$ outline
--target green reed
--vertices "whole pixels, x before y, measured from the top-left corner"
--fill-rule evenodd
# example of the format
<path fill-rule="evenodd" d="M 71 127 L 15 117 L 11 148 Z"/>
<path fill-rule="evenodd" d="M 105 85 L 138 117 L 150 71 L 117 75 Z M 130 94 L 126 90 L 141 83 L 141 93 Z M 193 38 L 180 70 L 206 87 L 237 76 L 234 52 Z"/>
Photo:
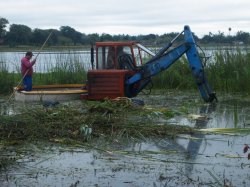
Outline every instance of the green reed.
<path fill-rule="evenodd" d="M 215 91 L 238 92 L 250 92 L 250 84 L 247 83 L 250 81 L 250 52 L 245 50 L 233 49 L 231 50 L 218 50 L 207 62 L 205 66 L 205 72 L 209 83 Z M 88 68 L 82 63 L 90 61 L 88 58 L 79 56 L 79 54 L 69 53 L 66 55 L 57 54 L 56 62 L 52 63 L 52 59 L 48 56 L 47 63 L 42 64 L 42 73 L 34 72 L 33 83 L 35 85 L 50 84 L 60 84 L 83 83 L 87 80 L 87 70 Z M 168 69 L 153 77 L 153 84 L 155 89 L 197 89 L 195 82 L 190 69 L 189 64 L 185 56 L 183 56 Z M 0 61 L 0 93 L 10 93 L 15 85 L 22 79 L 20 73 L 9 72 L 6 64 L 6 60 L 2 58 Z"/>
<path fill-rule="evenodd" d="M 189 65 L 186 58 L 184 57 L 183 57 L 176 62 L 168 69 L 153 77 L 153 82 L 154 88 L 161 89 L 161 88 L 172 89 L 187 89 L 194 88 L 195 85 L 194 80 L 191 74 L 191 69 L 190 71 Z"/>
<path fill-rule="evenodd" d="M 221 50 L 216 52 L 204 66 L 206 76 L 210 85 L 217 91 L 236 92 L 250 92 L 250 84 L 247 83 L 250 81 L 250 52 L 244 51 L 237 49 L 238 50 L 232 49 L 234 50 Z M 175 63 L 167 70 L 162 72 L 158 75 L 153 78 L 154 88 L 161 88 L 184 89 L 196 89 L 196 85 L 187 61 L 186 57 L 183 57 Z"/>
<path fill-rule="evenodd" d="M 76 55 L 72 55 L 68 54 L 65 58 L 60 57 L 60 54 L 58 58 L 57 56 L 56 62 L 53 66 L 49 63 L 44 64 L 44 71 L 48 73 L 36 73 L 35 72 L 33 81 L 34 80 L 33 84 L 39 85 L 44 84 L 69 84 L 84 83 L 86 80 L 87 72 L 86 74 L 86 69 L 83 64 L 85 59 L 81 59 Z"/>
<path fill-rule="evenodd" d="M 8 93 L 12 91 L 14 85 L 15 79 L 16 81 L 18 77 L 19 76 L 13 73 L 9 73 L 6 64 L 3 59 L 0 59 L 0 94 Z"/>
<path fill-rule="evenodd" d="M 33 85 L 57 84 L 80 84 L 85 82 L 87 76 L 86 69 L 84 63 L 89 59 L 84 59 L 77 54 L 73 54 L 69 53 L 63 56 L 60 54 L 56 57 L 56 61 L 52 62 L 51 56 L 46 59 L 46 63 L 39 65 L 43 68 L 41 72 L 34 72 L 33 77 Z M 16 68 L 19 70 L 16 72 L 10 72 L 7 65 L 7 60 L 3 57 L 0 61 L 0 93 L 5 94 L 13 92 L 13 87 L 18 85 L 22 78 L 20 71 L 20 67 Z M 38 57 L 37 63 L 41 63 Z M 19 61 L 20 59 L 15 60 Z"/>
<path fill-rule="evenodd" d="M 239 50 L 233 51 L 229 50 L 223 51 L 218 51 L 215 55 L 214 63 L 210 63 L 207 69 L 207 73 L 211 83 L 214 87 L 215 88 L 222 91 L 237 92 L 248 92 L 250 91 L 250 87 L 249 83 L 250 79 L 250 53 L 246 51 L 241 52 L 243 51 Z"/>

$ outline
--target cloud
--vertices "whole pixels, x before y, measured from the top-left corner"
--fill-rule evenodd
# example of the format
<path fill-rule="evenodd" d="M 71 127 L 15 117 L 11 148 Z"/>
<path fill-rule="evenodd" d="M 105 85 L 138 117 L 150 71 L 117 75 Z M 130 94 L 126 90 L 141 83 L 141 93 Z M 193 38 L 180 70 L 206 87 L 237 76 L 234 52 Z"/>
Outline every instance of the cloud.
<path fill-rule="evenodd" d="M 70 26 L 81 32 L 88 33 L 132 34 L 134 35 L 154 33 L 155 34 L 161 34 L 169 32 L 178 32 L 182 30 L 184 25 L 190 25 L 193 31 L 197 34 L 201 35 L 210 32 L 227 31 L 228 27 L 232 27 L 232 32 L 241 30 L 249 33 L 250 27 L 250 12 L 249 14 L 250 0 L 244 0 L 237 1 L 229 0 L 212 0 L 208 1 L 204 0 L 192 0 L 188 1 L 184 0 L 156 0 L 152 1 L 138 0 L 128 0 L 124 1 L 116 0 L 92 0 L 88 1 L 74 0 L 9 0 L 5 2 L 0 2 L 1 10 L 1 17 L 8 19 L 11 24 L 23 24 L 33 28 L 47 29 L 52 28 L 58 29 L 62 26 Z"/>

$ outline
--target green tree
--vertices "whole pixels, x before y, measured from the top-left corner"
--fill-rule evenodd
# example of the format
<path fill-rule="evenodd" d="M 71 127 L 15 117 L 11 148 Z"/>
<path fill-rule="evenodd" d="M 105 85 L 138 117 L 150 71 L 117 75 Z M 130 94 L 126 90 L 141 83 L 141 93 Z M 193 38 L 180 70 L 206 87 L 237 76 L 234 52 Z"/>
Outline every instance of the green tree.
<path fill-rule="evenodd" d="M 20 45 L 25 45 L 30 44 L 31 39 L 32 35 L 32 29 L 25 25 L 13 24 L 10 26 L 9 32 L 7 34 L 7 40 L 9 44 L 9 45 L 13 46 Z"/>
<path fill-rule="evenodd" d="M 243 43 L 248 44 L 250 41 L 250 34 L 246 32 L 240 31 L 238 31 L 235 37 L 236 40 L 238 41 L 245 42 Z"/>
<path fill-rule="evenodd" d="M 100 41 L 112 41 L 113 39 L 111 35 L 106 33 L 102 33 L 102 35 L 100 37 Z"/>
<path fill-rule="evenodd" d="M 81 43 L 81 38 L 82 34 L 74 29 L 75 28 L 72 28 L 68 26 L 62 26 L 61 25 L 60 30 L 63 35 L 64 36 L 70 38 L 73 42 L 75 46 L 77 43 Z"/>
<path fill-rule="evenodd" d="M 39 45 L 43 44 L 44 42 L 52 31 L 52 34 L 53 35 L 51 35 L 49 40 L 47 42 L 48 45 L 56 45 L 58 41 L 58 35 L 60 35 L 60 32 L 56 30 L 53 30 L 53 32 L 51 29 L 47 30 L 42 30 L 37 28 L 32 32 L 32 36 L 31 40 L 32 44 Z"/>
<path fill-rule="evenodd" d="M 89 44 L 93 44 L 98 41 L 100 41 L 100 37 L 99 34 L 95 33 L 91 34 L 88 35 L 89 40 Z"/>
<path fill-rule="evenodd" d="M 46 39 L 46 34 L 48 33 L 43 30 L 37 28 L 33 31 L 31 40 L 33 44 L 38 45 L 42 44 L 44 40 L 45 41 Z"/>
<path fill-rule="evenodd" d="M 4 42 L 3 41 L 3 38 L 6 34 L 6 30 L 5 29 L 8 23 L 9 23 L 7 19 L 0 17 L 0 43 Z"/>

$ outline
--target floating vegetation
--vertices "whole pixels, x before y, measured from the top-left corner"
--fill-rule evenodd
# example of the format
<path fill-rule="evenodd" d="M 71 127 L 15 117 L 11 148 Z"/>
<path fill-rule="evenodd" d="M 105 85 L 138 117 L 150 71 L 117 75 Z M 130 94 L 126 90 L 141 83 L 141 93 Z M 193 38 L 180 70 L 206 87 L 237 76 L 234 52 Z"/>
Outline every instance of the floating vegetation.
<path fill-rule="evenodd" d="M 0 115 L 0 133 L 1 141 L 26 140 L 34 140 L 41 139 L 67 143 L 69 139 L 87 141 L 93 138 L 102 136 L 109 137 L 122 138 L 145 139 L 145 137 L 162 137 L 167 136 L 174 137 L 178 134 L 183 133 L 192 133 L 192 128 L 186 126 L 170 125 L 167 124 L 161 125 L 157 122 L 159 118 L 167 119 L 175 114 L 170 109 L 164 108 L 157 109 L 147 106 L 142 106 L 134 105 L 130 102 L 106 100 L 102 102 L 90 101 L 84 101 L 78 104 L 80 106 L 58 105 L 56 107 L 48 108 L 41 106 L 33 108 L 30 107 L 24 108 L 20 114 L 10 116 L 4 115 Z"/>

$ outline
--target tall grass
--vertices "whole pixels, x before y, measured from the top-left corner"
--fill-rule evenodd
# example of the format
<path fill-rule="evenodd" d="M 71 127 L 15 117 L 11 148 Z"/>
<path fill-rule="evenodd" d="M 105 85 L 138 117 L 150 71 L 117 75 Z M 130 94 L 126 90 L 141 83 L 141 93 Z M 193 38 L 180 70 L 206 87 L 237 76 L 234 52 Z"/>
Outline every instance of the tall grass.
<path fill-rule="evenodd" d="M 207 77 L 209 83 L 216 91 L 239 92 L 250 92 L 250 83 L 249 85 L 250 77 L 250 53 L 245 51 L 243 52 L 239 50 L 225 50 L 217 51 L 211 59 L 205 66 L 205 73 Z M 162 72 L 157 76 L 153 78 L 153 83 L 155 88 L 161 88 L 184 89 L 196 89 L 196 85 L 190 70 L 187 58 L 183 57 L 174 64 L 167 70 Z"/>
<path fill-rule="evenodd" d="M 77 83 L 81 83 L 85 82 L 87 75 L 86 70 L 86 66 L 85 68 L 84 63 L 89 59 L 83 58 L 77 54 L 73 53 L 69 52 L 65 54 L 66 53 L 59 54 L 56 56 L 55 63 L 52 63 L 53 60 L 48 56 L 46 59 L 47 62 L 43 64 L 43 69 L 42 71 L 47 73 L 35 73 L 33 78 L 34 84 L 38 85 L 45 84 L 66 84 Z"/>
<path fill-rule="evenodd" d="M 68 54 L 66 58 L 57 57 L 59 58 L 53 63 L 54 64 L 50 63 L 52 59 L 48 59 L 48 63 L 41 65 L 44 66 L 41 68 L 43 68 L 42 72 L 34 72 L 33 77 L 33 85 L 56 84 L 71 84 L 84 83 L 86 80 L 87 75 L 85 66 L 84 65 L 84 59 L 80 59 L 77 55 Z M 14 86 L 18 85 L 18 84 L 22 79 L 20 72 L 16 73 L 17 72 L 9 72 L 8 66 L 7 65 L 7 61 L 3 59 L 4 60 L 0 60 L 0 93 L 5 94 L 11 93 L 13 89 Z"/>
<path fill-rule="evenodd" d="M 209 83 L 215 91 L 240 92 L 250 92 L 250 53 L 245 51 L 238 50 L 232 49 L 234 50 L 225 50 L 217 51 L 205 67 L 205 72 Z M 44 73 L 34 73 L 33 82 L 34 85 L 51 84 L 84 83 L 87 78 L 86 64 L 82 64 L 87 60 L 79 58 L 76 53 L 76 55 L 69 54 L 68 56 L 58 56 L 58 58 L 53 66 L 49 63 L 44 64 Z M 186 57 L 182 57 L 168 69 L 153 78 L 153 84 L 155 89 L 197 89 L 195 82 L 190 70 L 188 61 L 187 61 Z M 9 72 L 4 59 L 0 59 L 0 93 L 11 93 L 13 86 L 17 85 L 22 78 L 20 73 Z"/>
<path fill-rule="evenodd" d="M 249 85 L 250 77 L 250 53 L 248 52 L 243 53 L 240 49 L 234 52 L 230 51 L 231 50 L 227 50 L 225 51 L 220 51 L 215 54 L 215 56 L 214 63 L 209 64 L 207 72 L 210 81 L 213 86 L 218 90 L 233 92 L 250 92 L 250 83 Z"/>
<path fill-rule="evenodd" d="M 35 73 L 33 79 L 33 84 L 39 85 L 44 84 L 68 84 L 75 83 L 73 84 L 80 83 L 78 84 L 83 83 L 86 81 L 87 73 L 82 64 L 82 63 L 75 61 L 71 61 L 67 62 L 63 62 L 61 63 L 57 62 L 55 66 L 47 73 Z"/>
<path fill-rule="evenodd" d="M 161 89 L 161 88 L 172 89 L 189 89 L 194 88 L 195 84 L 194 80 L 191 74 L 191 70 L 190 70 L 188 62 L 186 58 L 187 57 L 182 57 L 177 61 L 168 69 L 153 77 L 153 82 L 154 88 Z"/>
<path fill-rule="evenodd" d="M 9 74 L 8 69 L 6 65 L 6 61 L 5 63 L 4 59 L 0 59 L 0 94 L 3 94 L 11 92 L 11 90 L 12 90 L 16 80 L 18 79 L 18 75 L 13 73 L 10 73 Z"/>

